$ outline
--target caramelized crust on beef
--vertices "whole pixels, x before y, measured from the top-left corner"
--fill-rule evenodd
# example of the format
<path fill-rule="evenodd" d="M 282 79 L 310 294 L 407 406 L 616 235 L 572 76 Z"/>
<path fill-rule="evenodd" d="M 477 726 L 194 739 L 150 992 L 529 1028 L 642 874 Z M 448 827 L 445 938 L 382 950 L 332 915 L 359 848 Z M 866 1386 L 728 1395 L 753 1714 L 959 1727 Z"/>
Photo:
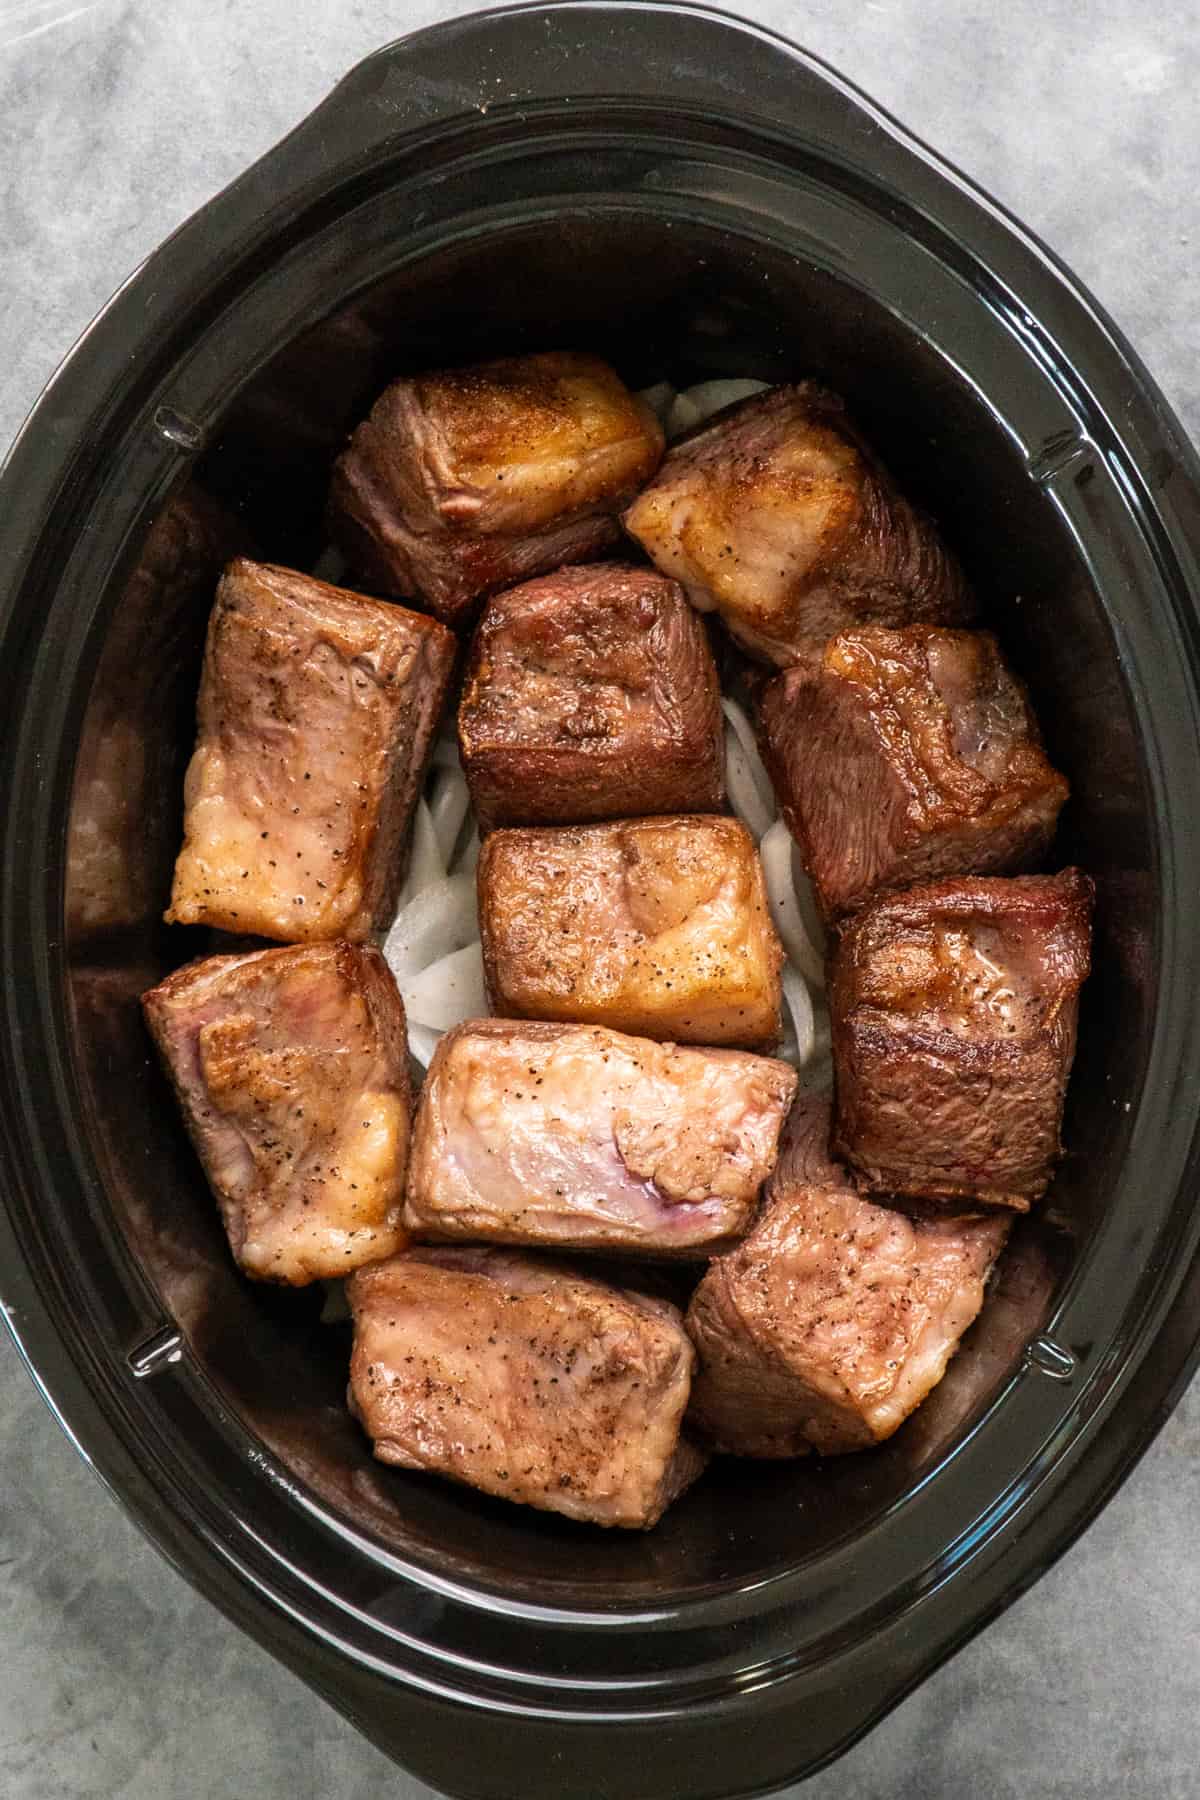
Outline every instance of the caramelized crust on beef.
<path fill-rule="evenodd" d="M 718 678 L 704 627 L 677 584 L 649 570 L 615 563 L 564 569 L 496 596 L 488 602 L 474 638 L 459 715 L 459 748 L 482 829 L 504 824 L 567 823 L 660 813 L 714 811 L 724 803 L 723 726 Z"/>
<path fill-rule="evenodd" d="M 450 1477 L 494 1495 L 604 1526 L 647 1529 L 700 1472 L 705 1459 L 679 1434 L 695 1358 L 675 1307 L 583 1276 L 558 1263 L 505 1251 L 468 1248 L 412 1251 L 362 1271 L 347 1285 L 355 1323 L 350 1402 L 383 1461 Z"/>
<path fill-rule="evenodd" d="M 775 1159 L 778 1135 L 796 1086 L 796 1073 L 783 1062 L 735 1051 L 675 1047 L 592 1026 L 483 1020 L 460 1026 L 441 1039 L 421 1093 L 408 1180 L 405 1219 L 414 1236 L 691 1257 L 733 1240 L 745 1230 Z"/>
<path fill-rule="evenodd" d="M 867 627 L 839 634 L 806 664 L 775 678 L 762 695 L 760 715 L 764 759 L 827 918 L 861 905 L 874 891 L 944 875 L 1014 871 L 1031 867 L 1046 849 L 1069 791 L 1067 781 L 1047 762 L 1025 688 L 1008 669 L 992 634 L 914 625 L 901 630 Z"/>
<path fill-rule="evenodd" d="M 234 933 L 290 941 L 361 940 L 390 920 L 404 868 L 402 846 L 449 681 L 456 647 L 451 633 L 423 615 L 336 588 L 296 572 L 237 559 L 224 572 L 210 622 L 198 706 L 198 737 L 185 784 L 185 839 L 176 864 L 168 922 L 206 925 Z"/>
<path fill-rule="evenodd" d="M 1089 970 L 1092 883 L 1079 870 L 1069 869 L 1055 876 L 962 879 L 940 882 L 874 901 L 848 922 L 833 957 L 829 992 L 837 1098 L 834 1144 L 867 1189 L 965 1206 L 982 1202 L 1023 1211 L 1044 1192 L 1061 1149 L 1060 1122 L 1075 1043 L 1078 991 Z"/>
<path fill-rule="evenodd" d="M 793 1109 L 759 1218 L 742 1244 L 714 1260 L 691 1300 L 686 1323 L 700 1358 L 689 1416 L 703 1439 L 726 1453 L 765 1458 L 794 1457 L 811 1449 L 830 1454 L 861 1449 L 888 1438 L 939 1382 L 962 1335 L 980 1311 L 987 1274 L 1007 1235 L 1008 1217 L 915 1220 L 863 1198 L 824 1153 L 829 1127 L 828 1101 L 802 1097 Z"/>
<path fill-rule="evenodd" d="M 411 1110 L 404 1009 L 391 974 L 378 950 L 342 942 L 213 957 L 181 968 L 143 996 L 144 1015 L 175 1088 L 188 1129 L 217 1199 L 235 1257 L 246 1275 L 300 1286 L 318 1278 L 338 1277 L 405 1246 L 401 1214 Z"/>
<path fill-rule="evenodd" d="M 503 1016 L 593 1023 L 658 1039 L 753 1048 L 774 1047 L 780 1035 L 780 967 L 784 957 L 770 917 L 759 855 L 745 826 L 730 818 L 685 816 L 578 827 L 498 831 L 486 838 L 478 866 L 479 916 L 491 1010 Z"/>
<path fill-rule="evenodd" d="M 784 667 L 842 628 L 869 620 L 894 625 L 920 620 L 950 624 L 965 622 L 975 611 L 962 573 L 931 522 L 905 501 L 850 422 L 838 398 L 811 381 L 769 389 L 725 410 L 670 450 L 657 475 L 627 510 L 623 522 L 661 570 L 681 582 L 697 607 L 717 610 L 735 637 L 749 650 Z"/>
<path fill-rule="evenodd" d="M 554 351 L 413 376 L 397 381 L 384 392 L 335 465 L 330 498 L 330 525 L 365 578 L 385 592 L 419 599 L 447 623 L 462 620 L 480 595 L 569 563 L 585 561 L 619 540 L 616 515 L 658 465 L 664 447 L 661 429 L 649 408 L 627 390 L 609 366 L 593 355 Z"/>

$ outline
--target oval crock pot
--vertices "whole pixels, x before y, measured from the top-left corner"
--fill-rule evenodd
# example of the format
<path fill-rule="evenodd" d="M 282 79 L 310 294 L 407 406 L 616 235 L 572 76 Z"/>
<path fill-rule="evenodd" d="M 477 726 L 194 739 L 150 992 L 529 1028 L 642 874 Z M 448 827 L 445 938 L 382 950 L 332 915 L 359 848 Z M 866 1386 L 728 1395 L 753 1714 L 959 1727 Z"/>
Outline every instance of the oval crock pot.
<path fill-rule="evenodd" d="M 0 1207 L 0 1301 L 38 1382 L 69 1433 L 176 1567 L 394 1756 L 439 1788 L 483 1800 L 619 1793 L 627 1800 L 761 1793 L 830 1759 L 1046 1568 L 1112 1492 L 1170 1409 L 1197 1357 L 1200 1279 L 1195 1210 L 1197 840 L 1197 461 L 1138 359 L 1071 276 L 999 209 L 824 66 L 761 30 L 705 9 L 586 2 L 480 14 L 400 41 L 360 64 L 299 129 L 167 242 L 112 301 L 54 379 L 13 450 L 0 485 L 0 601 L 3 607 L 3 1203 Z M 824 1465 L 719 1466 L 648 1535 L 608 1536 L 376 1465 L 345 1411 L 346 1328 L 319 1325 L 315 1296 L 252 1289 L 233 1274 L 208 1196 L 140 1030 L 136 994 L 206 942 L 156 923 L 179 827 L 179 787 L 213 571 L 237 544 L 301 565 L 319 553 L 322 483 L 342 433 L 393 371 L 509 347 L 596 346 L 630 378 L 815 374 L 843 392 L 906 486 L 944 521 L 1037 700 L 1051 749 L 1075 788 L 1059 849 L 1097 877 L 1099 926 L 1066 1129 L 1069 1154 L 1047 1204 L 1018 1233 L 989 1306 L 929 1404 L 882 1450 Z"/>

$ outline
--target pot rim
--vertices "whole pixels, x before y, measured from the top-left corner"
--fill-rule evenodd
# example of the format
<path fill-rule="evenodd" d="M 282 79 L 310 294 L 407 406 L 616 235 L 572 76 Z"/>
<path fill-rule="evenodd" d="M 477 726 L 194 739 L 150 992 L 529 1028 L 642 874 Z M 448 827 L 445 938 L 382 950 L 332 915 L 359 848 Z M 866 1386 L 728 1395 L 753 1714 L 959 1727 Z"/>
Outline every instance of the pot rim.
<path fill-rule="evenodd" d="M 54 585 L 52 537 L 68 533 L 87 503 L 103 448 L 162 407 L 154 371 L 121 351 L 154 338 L 154 364 L 174 381 L 182 340 L 233 303 L 287 222 L 294 233 L 377 174 L 381 160 L 425 151 L 451 158 L 489 116 L 497 125 L 606 97 L 620 67 L 620 104 L 729 121 L 768 144 L 799 146 L 929 225 L 971 265 L 985 265 L 1053 358 L 1062 332 L 1075 334 L 1069 364 L 1112 442 L 1096 437 L 1105 460 L 1134 491 L 1130 509 L 1161 590 L 1164 618 L 1178 646 L 1178 702 L 1197 718 L 1197 551 L 1200 546 L 1200 465 L 1156 387 L 1115 326 L 1050 252 L 977 188 L 822 63 L 762 28 L 706 7 L 619 0 L 569 0 L 481 13 L 420 31 L 365 58 L 298 129 L 179 230 L 135 272 L 79 340 L 45 390 L 0 471 L 0 566 L 6 670 L 33 670 L 44 694 L 58 650 L 36 644 L 30 601 Z M 533 1705 L 481 1682 L 476 1692 L 441 1684 L 425 1662 L 402 1671 L 347 1638 L 333 1613 L 319 1614 L 306 1587 L 220 1539 L 212 1518 L 183 1496 L 182 1468 L 169 1469 L 138 1418 L 151 1384 L 131 1376 L 127 1362 L 159 1310 L 148 1290 L 138 1344 L 92 1345 L 78 1319 L 69 1338 L 52 1248 L 38 1228 L 39 1196 L 57 1182 L 42 1141 L 71 1114 L 72 1085 L 58 1069 L 40 1098 L 31 1091 L 41 1073 L 25 1051 L 33 1011 L 47 1022 L 48 1065 L 67 1035 L 51 954 L 30 973 L 18 951 L 36 942 L 36 903 L 62 913 L 54 868 L 17 901 L 12 888 L 53 828 L 53 795 L 30 795 L 34 729 L 27 710 L 0 753 L 0 791 L 6 791 L 3 921 L 7 942 L 0 1134 L 0 1310 L 58 1421 L 160 1550 L 217 1604 L 394 1752 L 397 1738 L 378 1716 L 402 1682 L 432 1706 L 467 1704 L 541 1720 L 558 1731 L 583 1723 L 556 1693 Z M 858 1643 L 834 1649 L 818 1684 L 811 1663 L 763 1665 L 720 1693 L 679 1690 L 677 1706 L 752 1715 L 769 1694 L 792 1710 L 832 1678 L 858 1692 L 772 1749 L 770 1784 L 831 1760 L 1052 1563 L 1113 1493 L 1164 1421 L 1200 1355 L 1200 1225 L 1178 1233 L 1178 1264 L 1148 1271 L 1130 1298 L 1130 1328 L 1116 1364 L 1097 1355 L 1066 1405 L 1029 1367 L 1019 1374 L 1042 1436 L 1034 1477 L 993 1498 L 972 1538 L 939 1560 L 937 1578 L 880 1625 L 872 1657 Z M 398 1574 L 439 1590 L 448 1603 L 553 1625 L 557 1610 L 436 1578 L 392 1559 Z M 580 1628 L 675 1629 L 680 1611 L 563 1608 L 561 1622 Z M 165 492 L 186 451 L 159 426 L 139 454 L 148 492 Z M 1172 1148 L 1180 1189 L 1196 1187 L 1195 1098 L 1185 1094 Z M 1195 1034 L 1166 1021 L 1157 1065 L 1176 1080 L 1197 1062 Z M 673 1710 L 624 1711 L 610 1685 L 588 1724 L 650 1725 Z M 263 1469 L 281 1504 L 324 1513 L 277 1469 Z M 699 1596 L 711 1624 L 737 1617 L 744 1596 Z M 754 1605 L 786 1612 L 794 1585 L 786 1575 L 756 1595 Z M 1190 891 L 1181 843 L 1162 879 L 1175 894 Z M 1050 449 L 1044 480 L 1055 480 L 1075 450 L 1069 442 Z M 957 1577 L 971 1569 L 975 1596 L 964 1612 Z M 196 1405 L 220 1406 L 192 1369 Z M 64 1132 L 82 1167 L 88 1154 L 69 1124 Z M 768 1786 L 744 1757 L 752 1792 Z M 358 1538 L 326 1514 L 323 1528 Z M 922 1645 L 899 1650 L 901 1629 Z M 487 66 L 489 88 L 468 74 Z M 1070 1295 L 1055 1308 L 1058 1332 Z M 1171 484 L 1155 476 L 1169 459 Z"/>

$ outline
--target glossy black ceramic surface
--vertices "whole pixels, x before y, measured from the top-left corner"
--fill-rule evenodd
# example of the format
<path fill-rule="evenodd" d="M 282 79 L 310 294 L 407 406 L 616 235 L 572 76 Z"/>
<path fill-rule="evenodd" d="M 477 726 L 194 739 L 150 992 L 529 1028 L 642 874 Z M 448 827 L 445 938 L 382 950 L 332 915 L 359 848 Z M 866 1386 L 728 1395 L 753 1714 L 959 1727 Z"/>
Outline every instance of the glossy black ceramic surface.
<path fill-rule="evenodd" d="M 308 122 L 165 244 L 88 331 L 36 409 L 0 481 L 4 995 L 0 1300 L 62 1422 L 165 1552 L 212 1597 L 397 1757 L 441 1789 L 482 1800 L 556 1800 L 583 1792 L 697 1800 L 767 1790 L 833 1756 L 1054 1559 L 1110 1493 L 1164 1417 L 1196 1359 L 1200 1295 L 1194 1164 L 1200 1060 L 1193 911 L 1199 887 L 1196 583 L 1200 469 L 1156 389 L 1113 327 L 1044 250 L 839 78 L 778 39 L 714 13 L 664 5 L 576 4 L 484 14 L 403 40 L 360 65 Z M 599 348 L 634 382 L 717 373 L 820 377 L 842 391 L 907 488 L 941 518 L 1035 694 L 1052 752 L 1075 786 L 1059 849 L 1097 877 L 1098 937 L 1066 1130 L 1070 1153 L 1047 1204 L 1018 1234 L 997 1293 L 934 1398 L 885 1449 L 824 1465 L 718 1467 L 646 1536 L 594 1533 L 376 1465 L 343 1407 L 346 1337 L 317 1323 L 318 1299 L 249 1287 L 233 1273 L 210 1200 L 140 1030 L 137 993 L 206 940 L 157 924 L 174 847 L 202 634 L 215 568 L 235 545 L 302 566 L 317 553 L 327 465 L 347 426 L 392 373 L 444 360 L 557 343 Z"/>

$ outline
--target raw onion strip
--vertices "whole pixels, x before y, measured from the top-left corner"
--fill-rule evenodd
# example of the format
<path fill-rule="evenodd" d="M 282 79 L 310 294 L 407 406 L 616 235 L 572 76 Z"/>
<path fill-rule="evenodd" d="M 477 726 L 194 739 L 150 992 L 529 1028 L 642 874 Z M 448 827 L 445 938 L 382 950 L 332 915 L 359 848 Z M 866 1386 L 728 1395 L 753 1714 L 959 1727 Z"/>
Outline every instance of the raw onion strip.
<path fill-rule="evenodd" d="M 769 905 L 775 926 L 788 957 L 805 980 L 820 988 L 824 985 L 823 945 L 814 943 L 798 898 L 795 876 L 794 844 L 784 820 L 778 817 L 760 841 L 760 851 Z"/>
<path fill-rule="evenodd" d="M 797 1066 L 803 1068 L 812 1056 L 816 1046 L 816 1035 L 813 1003 L 806 984 L 797 971 L 790 963 L 785 963 L 781 972 L 783 996 L 790 1018 L 791 1028 L 795 1041 L 795 1054 Z"/>
<path fill-rule="evenodd" d="M 488 1008 L 480 940 L 476 940 L 429 965 L 418 974 L 410 978 L 401 991 L 407 1014 L 414 1023 L 443 1032 L 471 1018 L 486 1016 Z"/>
<path fill-rule="evenodd" d="M 433 827 L 444 866 L 449 869 L 452 864 L 455 849 L 468 813 L 470 802 L 466 780 L 460 766 L 438 770 L 432 783 L 430 810 Z"/>
<path fill-rule="evenodd" d="M 724 695 L 722 699 L 722 708 L 728 722 L 736 735 L 749 763 L 756 787 L 770 816 L 774 816 L 776 805 L 773 785 L 760 755 L 753 726 L 743 707 L 734 699 Z"/>
<path fill-rule="evenodd" d="M 441 854 L 428 802 L 423 796 L 416 805 L 410 851 L 409 869 L 404 886 L 402 902 L 412 898 L 434 882 L 444 878 L 446 870 Z"/>
<path fill-rule="evenodd" d="M 456 733 L 452 731 L 440 734 L 434 743 L 432 754 L 432 764 L 434 768 L 461 769 L 461 760 Z"/>
<path fill-rule="evenodd" d="M 732 726 L 727 726 L 725 737 L 726 765 L 726 784 L 729 800 L 735 813 L 757 841 L 767 831 L 774 815 L 774 809 L 765 803 L 757 787 L 750 762 Z"/>
<path fill-rule="evenodd" d="M 406 983 L 431 964 L 479 939 L 475 881 L 470 873 L 459 870 L 455 875 L 430 884 L 412 897 L 396 918 L 384 943 L 384 954 L 403 993 Z"/>
<path fill-rule="evenodd" d="M 665 426 L 668 440 L 675 439 L 726 407 L 765 389 L 770 384 L 760 381 L 747 379 L 717 378 L 694 384 L 677 395 L 666 417 Z"/>
<path fill-rule="evenodd" d="M 637 397 L 649 406 L 664 427 L 676 396 L 676 391 L 670 383 L 664 380 L 639 391 Z"/>
<path fill-rule="evenodd" d="M 422 1068 L 428 1068 L 442 1035 L 441 1031 L 410 1021 L 408 1025 L 408 1043 L 410 1054 Z"/>

